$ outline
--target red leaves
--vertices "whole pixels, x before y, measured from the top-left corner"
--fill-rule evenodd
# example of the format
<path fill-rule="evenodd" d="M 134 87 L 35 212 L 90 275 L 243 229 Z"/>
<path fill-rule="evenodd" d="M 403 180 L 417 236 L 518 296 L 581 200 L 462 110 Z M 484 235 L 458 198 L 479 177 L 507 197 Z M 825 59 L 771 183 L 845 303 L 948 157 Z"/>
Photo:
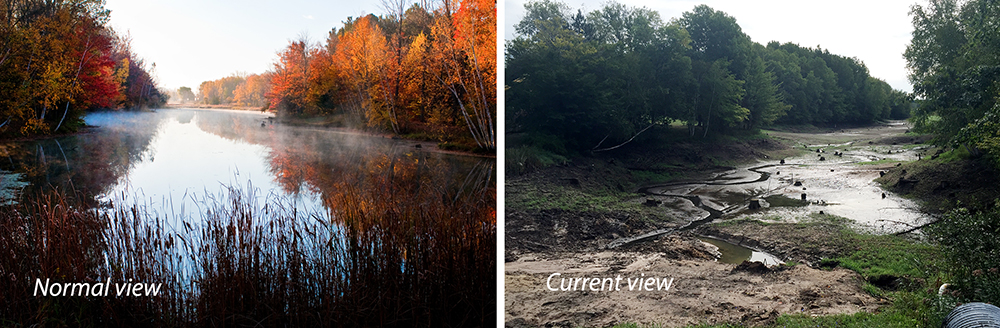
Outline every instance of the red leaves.
<path fill-rule="evenodd" d="M 267 95 L 272 109 L 291 114 L 314 114 L 326 112 L 345 112 L 362 117 L 369 126 L 400 133 L 423 129 L 429 134 L 454 136 L 464 130 L 468 130 L 468 139 L 487 149 L 495 147 L 496 86 L 496 2 L 492 0 L 464 0 L 456 7 L 451 1 L 432 13 L 416 4 L 402 14 L 378 17 L 370 15 L 346 21 L 343 27 L 331 32 L 324 48 L 309 44 L 307 40 L 295 40 L 279 53 L 270 76 L 270 90 Z"/>
<path fill-rule="evenodd" d="M 17 20 L 0 20 L 0 95 L 0 123 L 0 134 L 23 135 L 75 130 L 85 110 L 100 108 L 136 107 L 150 103 L 157 104 L 162 100 L 151 77 L 140 60 L 129 51 L 128 38 L 118 38 L 107 26 L 107 12 L 101 7 L 77 6 L 59 3 L 38 2 L 11 9 Z M 37 6 L 48 6 L 41 11 Z"/>

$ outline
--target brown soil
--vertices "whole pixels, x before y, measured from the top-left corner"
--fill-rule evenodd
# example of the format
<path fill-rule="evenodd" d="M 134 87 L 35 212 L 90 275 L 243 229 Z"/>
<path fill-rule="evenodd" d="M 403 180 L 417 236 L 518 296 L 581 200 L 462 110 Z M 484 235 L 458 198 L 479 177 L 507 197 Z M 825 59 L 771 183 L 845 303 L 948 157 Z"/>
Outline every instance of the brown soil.
<path fill-rule="evenodd" d="M 928 152 L 921 160 L 885 169 L 886 174 L 874 181 L 882 183 L 888 190 L 924 201 L 926 210 L 936 213 L 943 213 L 959 205 L 974 210 L 987 209 L 996 205 L 991 201 L 1000 198 L 1000 174 L 993 164 L 984 158 L 976 159 L 963 159 L 946 162 L 931 158 L 935 153 Z"/>
<path fill-rule="evenodd" d="M 653 223 L 623 212 L 613 212 L 571 211 L 556 209 L 523 211 L 510 209 L 505 216 L 507 230 L 505 234 L 506 254 L 507 260 L 516 260 L 521 254 L 578 251 L 596 251 L 612 240 L 650 230 L 654 227 Z"/>
<path fill-rule="evenodd" d="M 604 248 L 610 241 L 659 229 L 671 228 L 708 215 L 676 198 L 660 198 L 632 193 L 645 183 L 634 174 L 637 170 L 661 174 L 675 180 L 697 180 L 732 165 L 800 156 L 802 145 L 852 144 L 852 152 L 898 152 L 902 145 L 923 141 L 926 137 L 899 136 L 908 128 L 896 122 L 890 125 L 805 133 L 769 131 L 770 136 L 785 140 L 785 144 L 768 139 L 733 142 L 722 145 L 692 142 L 663 146 L 635 144 L 617 154 L 601 154 L 566 165 L 551 167 L 521 176 L 506 177 L 505 268 L 505 321 L 507 327 L 603 327 L 623 323 L 653 324 L 674 327 L 703 323 L 738 323 L 752 325 L 769 323 L 782 314 L 820 315 L 874 311 L 885 302 L 864 292 L 862 276 L 844 268 L 827 270 L 809 266 L 848 249 L 837 240 L 838 226 L 821 224 L 723 225 L 702 226 L 693 232 L 677 233 L 611 250 Z M 715 247 L 697 239 L 695 234 L 713 236 L 802 264 L 789 267 L 768 268 L 750 264 L 735 265 L 715 262 Z M 553 286 L 558 288 L 562 278 L 622 278 L 620 291 L 550 291 L 545 283 L 554 272 Z M 669 291 L 628 291 L 624 279 L 650 277 L 674 279 Z M 576 199 L 601 197 L 622 198 L 618 205 L 593 205 Z M 876 171 L 896 167 L 894 163 L 861 167 L 855 170 Z M 649 208 L 641 205 L 648 197 L 665 203 Z"/>
<path fill-rule="evenodd" d="M 734 224 L 722 224 L 701 226 L 695 232 L 700 235 L 716 238 L 740 246 L 765 251 L 782 259 L 816 267 L 822 259 L 831 258 L 844 253 L 852 247 L 838 237 L 841 227 L 830 224 L 817 223 L 795 224 L 766 224 L 759 221 L 750 220 Z"/>
<path fill-rule="evenodd" d="M 840 268 L 830 271 L 811 268 L 805 265 L 772 269 L 747 263 L 737 265 L 715 262 L 710 247 L 688 234 L 665 237 L 634 250 L 527 254 L 505 265 L 505 318 L 507 327 L 605 327 L 627 322 L 675 327 L 693 324 L 738 322 L 750 325 L 770 323 L 780 314 L 793 313 L 821 315 L 875 310 L 881 303 L 861 289 L 860 276 L 854 272 Z M 559 289 L 562 278 L 613 278 L 622 277 L 618 290 L 599 290 L 551 291 L 548 286 Z M 673 279 L 669 290 L 629 290 L 627 278 Z M 560 274 L 547 286 L 548 278 L 554 273 Z"/>

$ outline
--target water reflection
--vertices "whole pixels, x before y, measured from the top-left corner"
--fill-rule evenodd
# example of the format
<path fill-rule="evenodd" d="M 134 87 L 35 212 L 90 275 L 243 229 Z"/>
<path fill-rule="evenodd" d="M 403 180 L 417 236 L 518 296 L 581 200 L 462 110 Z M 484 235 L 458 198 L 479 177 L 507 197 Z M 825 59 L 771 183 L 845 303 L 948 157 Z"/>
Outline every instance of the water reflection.
<path fill-rule="evenodd" d="M 382 175 L 389 179 L 409 181 L 417 189 L 406 191 L 416 194 L 419 188 L 436 188 L 435 194 L 441 195 L 495 189 L 493 177 L 494 160 L 439 154 L 414 148 L 410 142 L 360 134 L 350 131 L 277 125 L 266 113 L 179 109 L 145 113 L 110 112 L 89 114 L 86 118 L 87 124 L 100 127 L 92 131 L 73 136 L 1 145 L 0 169 L 19 175 L 3 175 L 4 186 L 13 181 L 23 181 L 26 185 L 13 184 L 27 194 L 51 188 L 78 190 L 108 204 L 121 197 L 146 202 L 152 208 L 188 217 L 200 215 L 196 199 L 223 191 L 229 186 L 253 186 L 259 195 L 273 194 L 291 197 L 302 211 L 326 211 L 336 205 L 332 199 L 346 185 L 375 189 L 386 188 L 373 176 Z"/>
<path fill-rule="evenodd" d="M 98 195 L 109 191 L 135 164 L 140 162 L 153 137 L 162 118 L 158 116 L 143 115 L 139 113 L 95 113 L 87 117 L 88 124 L 102 124 L 101 129 L 73 136 L 27 141 L 12 141 L 0 145 L 0 155 L 7 158 L 0 158 L 0 169 L 19 174 L 18 180 L 24 183 L 21 193 L 31 195 L 50 189 L 68 190 L 73 189 L 88 195 Z"/>
<path fill-rule="evenodd" d="M 755 262 L 760 262 L 767 266 L 772 266 L 785 263 L 773 255 L 763 252 L 755 251 L 747 248 L 729 243 L 718 239 L 706 237 L 699 237 L 702 241 L 713 245 L 719 248 L 721 256 L 717 261 L 732 264 L 739 264 L 744 261 Z"/>
<path fill-rule="evenodd" d="M 496 281 L 495 160 L 423 152 L 406 142 L 342 131 L 281 126 L 256 113 L 185 110 L 166 110 L 155 113 L 106 113 L 87 116 L 88 124 L 102 126 L 91 132 L 63 138 L 6 144 L 1 147 L 8 159 L 4 170 L 19 174 L 29 183 L 24 192 L 63 188 L 81 191 L 103 202 L 100 210 L 84 210 L 52 197 L 22 198 L 28 215 L 6 208 L 8 229 L 33 229 L 28 238 L 16 238 L 17 254 L 37 254 L 33 260 L 9 259 L 23 268 L 16 274 L 84 281 L 93 277 L 164 284 L 163 296 L 112 300 L 88 308 L 99 314 L 115 313 L 154 318 L 180 326 L 220 325 L 313 326 L 345 321 L 357 326 L 401 325 L 454 326 L 482 326 L 494 322 Z M 33 249 L 43 239 L 73 246 Z M 98 237 L 85 243 L 76 241 L 83 231 Z M 86 228 L 67 227 L 62 223 L 87 223 Z M 43 313 L 26 302 L 29 313 Z"/>

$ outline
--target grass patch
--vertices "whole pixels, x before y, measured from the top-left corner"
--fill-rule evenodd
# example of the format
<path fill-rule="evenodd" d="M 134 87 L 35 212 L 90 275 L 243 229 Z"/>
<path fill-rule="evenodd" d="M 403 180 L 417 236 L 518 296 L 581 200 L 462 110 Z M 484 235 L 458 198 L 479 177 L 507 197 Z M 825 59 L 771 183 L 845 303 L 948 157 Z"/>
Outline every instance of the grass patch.
<path fill-rule="evenodd" d="M 898 163 L 902 161 L 897 160 L 887 159 L 883 159 L 881 160 L 871 161 L 861 162 L 855 163 L 858 165 L 876 165 L 887 164 Z"/>
<path fill-rule="evenodd" d="M 799 327 L 803 328 L 810 327 L 850 328 L 887 327 L 925 327 L 930 328 L 939 327 L 941 322 L 954 305 L 940 307 L 935 297 L 925 292 L 896 292 L 888 296 L 892 299 L 892 304 L 875 313 L 860 312 L 853 314 L 845 314 L 813 317 L 804 315 L 781 315 L 770 327 Z"/>
<path fill-rule="evenodd" d="M 516 175 L 520 175 L 544 168 L 548 166 L 565 164 L 570 161 L 564 156 L 543 149 L 539 147 L 527 146 L 512 148 L 507 148 L 505 152 L 505 168 L 507 176 Z"/>
<path fill-rule="evenodd" d="M 650 184 L 660 183 L 670 181 L 674 178 L 670 173 L 663 173 L 651 171 L 639 170 L 631 170 L 630 173 L 633 180 L 638 181 L 643 181 Z"/>
<path fill-rule="evenodd" d="M 515 195 L 507 195 L 506 201 L 509 206 L 522 210 L 558 209 L 574 211 L 606 211 L 626 209 L 639 209 L 641 205 L 637 204 L 624 204 L 631 197 L 635 197 L 636 194 L 606 190 L 592 190 L 584 191 L 574 187 L 555 185 L 543 189 L 539 188 L 527 189 Z"/>
<path fill-rule="evenodd" d="M 841 266 L 855 271 L 870 280 L 888 276 L 904 279 L 925 279 L 930 278 L 942 271 L 943 262 L 939 250 L 929 244 L 913 241 L 903 237 L 892 235 L 869 235 L 845 231 L 840 234 L 856 246 L 854 250 L 837 259 Z"/>
<path fill-rule="evenodd" d="M 875 313 L 860 312 L 852 314 L 842 314 L 822 316 L 812 316 L 801 314 L 785 314 L 778 317 L 774 322 L 761 326 L 771 328 L 814 328 L 818 327 L 829 328 L 863 328 L 880 327 L 916 328 L 921 327 L 936 328 L 948 312 L 941 313 L 934 302 L 924 302 L 930 296 L 925 293 L 897 293 L 892 296 L 893 300 L 892 304 L 881 309 Z M 732 324 L 726 324 L 712 325 L 703 324 L 687 326 L 691 328 L 724 328 L 745 327 L 744 325 Z M 629 324 L 614 327 L 648 327 L 639 325 Z"/>
<path fill-rule="evenodd" d="M 932 161 L 940 163 L 946 163 L 953 162 L 961 160 L 966 160 L 970 158 L 969 152 L 963 147 L 958 147 L 960 148 L 955 148 L 948 151 L 943 152 L 937 159 L 932 159 Z"/>
<path fill-rule="evenodd" d="M 439 140 L 437 137 L 426 132 L 416 132 L 402 135 L 401 137 L 408 140 L 427 141 L 435 141 Z"/>
<path fill-rule="evenodd" d="M 834 254 L 819 262 L 820 267 L 831 267 L 840 266 L 857 272 L 863 277 L 862 288 L 873 296 L 888 299 L 892 304 L 875 313 L 862 313 L 814 317 L 801 315 L 783 315 L 766 327 L 936 327 L 957 302 L 936 296 L 936 280 L 951 281 L 946 272 L 948 265 L 940 247 L 903 236 L 866 234 L 858 232 L 851 228 L 853 221 L 839 216 L 815 213 L 798 219 L 798 223 L 769 223 L 751 219 L 732 220 L 711 225 L 725 232 L 738 234 L 742 231 L 760 231 L 765 235 L 782 235 L 786 241 L 801 249 L 811 252 L 822 249 L 834 250 Z M 694 327 L 731 327 L 728 325 Z"/>

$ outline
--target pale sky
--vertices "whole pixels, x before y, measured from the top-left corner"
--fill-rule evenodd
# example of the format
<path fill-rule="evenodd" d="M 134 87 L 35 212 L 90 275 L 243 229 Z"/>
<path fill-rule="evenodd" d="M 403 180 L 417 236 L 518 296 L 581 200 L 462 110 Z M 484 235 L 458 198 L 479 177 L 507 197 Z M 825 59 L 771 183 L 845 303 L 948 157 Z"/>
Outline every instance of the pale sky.
<path fill-rule="evenodd" d="M 107 0 L 106 8 L 112 10 L 110 25 L 120 33 L 131 32 L 133 50 L 149 64 L 156 63 L 155 75 L 164 89 L 172 89 L 187 85 L 196 91 L 201 82 L 226 77 L 236 72 L 261 73 L 269 69 L 277 57 L 276 53 L 301 34 L 306 33 L 311 41 L 325 43 L 328 32 L 335 27 L 340 28 L 347 17 L 359 17 L 370 13 L 381 15 L 383 11 L 378 0 L 351 1 L 282 0 Z"/>
<path fill-rule="evenodd" d="M 754 41 L 766 45 L 769 41 L 792 42 L 804 47 L 814 48 L 818 45 L 834 54 L 850 57 L 856 57 L 866 64 L 872 76 L 884 80 L 896 89 L 911 92 L 912 88 L 907 79 L 906 62 L 902 55 L 910 39 L 912 28 L 909 12 L 910 6 L 917 3 L 925 5 L 927 0 L 849 0 L 835 1 L 771 0 L 757 1 L 735 0 L 680 0 L 674 1 L 640 0 L 618 0 L 623 4 L 633 7 L 645 7 L 659 12 L 664 22 L 680 17 L 683 12 L 691 11 L 697 5 L 704 4 L 735 17 L 742 30 Z M 515 32 L 513 26 L 523 18 L 525 0 L 503 0 L 506 13 L 505 26 L 505 39 L 512 39 Z M 604 0 L 565 0 L 566 4 L 575 12 L 582 7 L 585 13 L 600 8 Z"/>

